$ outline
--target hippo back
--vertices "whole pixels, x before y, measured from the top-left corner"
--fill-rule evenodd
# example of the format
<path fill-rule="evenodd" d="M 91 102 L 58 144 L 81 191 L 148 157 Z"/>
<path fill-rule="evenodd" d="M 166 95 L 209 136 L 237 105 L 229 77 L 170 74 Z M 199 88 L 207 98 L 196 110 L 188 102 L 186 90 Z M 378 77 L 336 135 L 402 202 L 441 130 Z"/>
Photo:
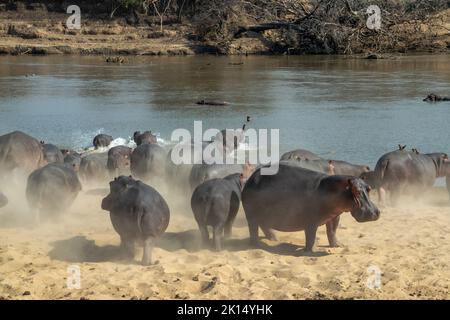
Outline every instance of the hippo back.
<path fill-rule="evenodd" d="M 24 133 L 19 131 L 16 131 L 5 135 L 0 136 L 0 172 L 9 172 L 17 168 L 22 170 L 26 173 L 29 173 L 46 164 L 44 157 L 42 144 L 39 141 Z"/>

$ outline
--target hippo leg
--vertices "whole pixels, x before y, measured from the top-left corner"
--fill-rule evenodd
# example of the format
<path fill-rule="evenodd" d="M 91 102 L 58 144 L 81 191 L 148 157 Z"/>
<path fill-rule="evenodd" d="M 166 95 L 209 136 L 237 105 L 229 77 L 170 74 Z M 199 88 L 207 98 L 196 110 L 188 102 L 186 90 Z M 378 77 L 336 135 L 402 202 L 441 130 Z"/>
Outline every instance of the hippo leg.
<path fill-rule="evenodd" d="M 208 230 L 206 225 L 200 225 L 199 223 L 199 228 L 201 235 L 202 238 L 202 242 L 204 246 L 208 246 L 209 244 L 209 235 Z"/>
<path fill-rule="evenodd" d="M 130 259 L 130 260 L 134 258 L 135 251 L 134 244 L 134 240 L 121 237 L 121 249 L 125 259 Z"/>
<path fill-rule="evenodd" d="M 250 245 L 252 246 L 259 247 L 260 243 L 259 242 L 259 226 L 256 222 L 252 221 L 248 221 L 249 232 L 250 236 Z"/>
<path fill-rule="evenodd" d="M 261 227 L 262 230 L 268 240 L 273 241 L 278 241 L 278 239 L 275 234 L 273 230 L 274 229 L 266 228 Z"/>
<path fill-rule="evenodd" d="M 316 233 L 318 228 L 316 225 L 309 225 L 305 230 L 306 245 L 304 251 L 310 253 L 314 252 L 313 251 L 316 237 Z"/>
<path fill-rule="evenodd" d="M 221 251 L 222 249 L 222 242 L 224 230 L 224 227 L 222 226 L 217 226 L 213 228 L 213 237 L 216 251 Z"/>
<path fill-rule="evenodd" d="M 143 258 L 142 259 L 142 265 L 147 266 L 152 264 L 152 252 L 154 247 L 155 239 L 156 238 L 150 237 L 144 240 Z"/>
<path fill-rule="evenodd" d="M 328 222 L 326 224 L 327 235 L 330 247 L 340 247 L 341 245 L 337 239 L 336 236 L 336 232 L 339 225 L 340 216 L 338 216 Z"/>
<path fill-rule="evenodd" d="M 386 189 L 382 187 L 381 187 L 379 188 L 378 189 L 378 193 L 379 201 L 381 205 L 385 205 L 386 203 Z"/>

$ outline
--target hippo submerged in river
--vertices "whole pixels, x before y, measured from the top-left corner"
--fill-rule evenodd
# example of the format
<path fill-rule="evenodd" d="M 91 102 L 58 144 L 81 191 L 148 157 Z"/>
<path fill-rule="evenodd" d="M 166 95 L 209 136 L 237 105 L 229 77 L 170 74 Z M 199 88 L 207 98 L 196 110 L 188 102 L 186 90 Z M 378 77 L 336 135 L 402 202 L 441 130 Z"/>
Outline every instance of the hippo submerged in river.
<path fill-rule="evenodd" d="M 79 180 L 75 171 L 62 164 L 53 163 L 36 170 L 28 177 L 26 192 L 26 197 L 30 208 L 34 210 L 41 216 L 48 218 L 59 214 L 67 210 L 73 202 L 82 188 Z"/>
<path fill-rule="evenodd" d="M 228 102 L 220 100 L 205 100 L 203 99 L 195 103 L 198 105 L 202 105 L 217 106 L 228 106 L 229 104 Z"/>
<path fill-rule="evenodd" d="M 433 93 L 431 93 L 424 99 L 423 100 L 423 101 L 428 102 L 437 102 L 446 101 L 450 101 L 450 97 L 443 97 Z"/>
<path fill-rule="evenodd" d="M 127 258 L 134 259 L 134 244 L 136 240 L 144 240 L 144 249 L 142 261 L 142 265 L 148 265 L 152 263 L 152 251 L 156 239 L 162 235 L 168 227 L 170 216 L 169 208 L 166 202 L 163 198 L 156 190 L 140 181 L 134 179 L 130 177 L 121 176 L 110 182 L 110 194 L 102 200 L 101 208 L 110 212 L 111 221 L 114 228 L 121 238 L 121 247 Z"/>
<path fill-rule="evenodd" d="M 246 181 L 253 171 L 255 167 L 246 164 L 243 169 L 242 173 L 238 173 L 232 174 L 223 178 L 218 178 L 206 181 L 195 188 L 191 198 L 191 207 L 200 230 L 203 242 L 205 245 L 209 244 L 209 234 L 207 228 L 210 225 L 213 229 L 213 238 L 216 250 L 220 251 L 222 247 L 222 241 L 223 233 L 227 239 L 231 236 L 232 226 L 240 205 L 241 191 Z"/>
<path fill-rule="evenodd" d="M 315 243 L 317 228 L 326 223 L 328 240 L 331 247 L 338 246 L 336 232 L 339 222 L 339 217 L 343 212 L 350 211 L 353 217 L 359 222 L 374 221 L 380 217 L 380 210 L 371 202 L 369 195 L 370 187 L 360 178 L 339 175 L 331 176 L 298 167 L 280 164 L 278 173 L 274 175 L 261 175 L 261 169 L 257 169 L 252 176 L 248 179 L 242 192 L 242 202 L 248 222 L 251 243 L 255 245 L 259 244 L 258 229 L 261 228 L 267 237 L 272 240 L 276 239 L 272 229 L 286 232 L 305 231 L 306 241 L 305 251 L 311 252 Z"/>
<path fill-rule="evenodd" d="M 323 159 L 316 154 L 307 150 L 302 149 L 298 149 L 296 150 L 290 151 L 285 153 L 280 157 L 280 161 L 285 161 L 294 160 L 298 161 L 303 160 L 321 160 Z"/>
<path fill-rule="evenodd" d="M 381 202 L 385 202 L 385 193 L 387 190 L 390 194 L 390 198 L 393 205 L 397 203 L 399 196 L 404 193 L 409 191 L 418 196 L 434 185 L 436 178 L 440 177 L 444 177 L 450 174 L 450 165 L 447 154 L 441 153 L 422 154 L 415 152 L 402 149 L 387 153 L 379 159 L 374 170 Z"/>

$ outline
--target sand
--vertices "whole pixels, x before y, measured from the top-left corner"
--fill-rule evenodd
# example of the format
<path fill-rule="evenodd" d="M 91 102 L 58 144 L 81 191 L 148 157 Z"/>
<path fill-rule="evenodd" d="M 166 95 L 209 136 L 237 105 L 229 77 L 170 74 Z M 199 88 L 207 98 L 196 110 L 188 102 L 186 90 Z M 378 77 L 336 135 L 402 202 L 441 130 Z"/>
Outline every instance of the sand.
<path fill-rule="evenodd" d="M 383 208 L 380 221 L 359 224 L 347 213 L 343 213 L 338 236 L 344 247 L 329 249 L 324 226 L 319 229 L 315 253 L 307 255 L 301 251 L 305 242 L 303 232 L 289 233 L 278 233 L 280 242 L 264 241 L 265 249 L 248 249 L 248 231 L 242 209 L 239 213 L 231 239 L 226 242 L 224 252 L 214 252 L 201 247 L 199 233 L 188 205 L 179 205 L 173 208 L 169 228 L 154 251 L 155 265 L 144 267 L 139 264 L 143 248 L 138 245 L 134 263 L 118 259 L 119 238 L 112 228 L 108 213 L 99 208 L 104 191 L 84 191 L 63 219 L 56 223 L 45 223 L 38 226 L 26 225 L 18 217 L 25 214 L 26 206 L 20 198 L 11 199 L 15 202 L 0 210 L 0 299 L 450 299 L 450 203 L 445 190 L 436 191 L 432 199 L 426 203 L 416 203 L 409 200 L 400 206 Z M 67 278 L 72 279 L 69 268 L 80 268 L 80 289 L 68 288 Z M 375 280 L 370 268 L 380 271 L 380 287 Z"/>

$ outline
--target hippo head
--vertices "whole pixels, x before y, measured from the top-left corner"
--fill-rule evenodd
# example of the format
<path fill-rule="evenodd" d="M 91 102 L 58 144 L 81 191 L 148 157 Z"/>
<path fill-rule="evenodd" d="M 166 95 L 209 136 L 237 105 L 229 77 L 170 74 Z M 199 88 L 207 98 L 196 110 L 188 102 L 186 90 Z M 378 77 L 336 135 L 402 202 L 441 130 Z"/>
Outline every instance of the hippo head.
<path fill-rule="evenodd" d="M 378 220 L 380 215 L 380 211 L 370 199 L 369 194 L 371 187 L 360 178 L 349 178 L 348 181 L 348 192 L 349 190 L 351 195 L 352 201 L 351 210 L 351 215 L 359 222 L 365 222 Z"/>
<path fill-rule="evenodd" d="M 444 177 L 450 174 L 449 169 L 450 164 L 448 156 L 446 153 L 432 153 L 426 155 L 431 158 L 434 163 L 436 167 L 436 177 Z"/>
<path fill-rule="evenodd" d="M 439 100 L 440 98 L 441 97 L 433 93 L 432 93 L 428 95 L 427 96 L 423 101 L 428 102 L 435 102 Z"/>
<path fill-rule="evenodd" d="M 129 177 L 123 176 L 119 176 L 110 182 L 110 194 L 102 200 L 101 208 L 104 210 L 110 211 L 115 203 L 117 202 L 120 195 L 125 192 L 131 187 L 135 185 L 136 181 L 130 175 Z"/>

